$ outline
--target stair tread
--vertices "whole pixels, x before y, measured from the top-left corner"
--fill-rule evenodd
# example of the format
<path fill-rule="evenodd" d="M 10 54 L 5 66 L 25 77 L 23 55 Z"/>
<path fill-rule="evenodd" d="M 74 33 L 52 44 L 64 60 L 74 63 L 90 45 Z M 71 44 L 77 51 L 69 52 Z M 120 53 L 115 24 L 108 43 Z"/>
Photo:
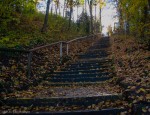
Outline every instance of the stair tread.
<path fill-rule="evenodd" d="M 50 79 L 51 82 L 92 82 L 101 81 L 105 81 L 113 77 L 102 77 L 100 78 L 82 78 L 68 79 L 67 78 L 61 79 Z"/>
<path fill-rule="evenodd" d="M 122 99 L 122 94 L 111 94 L 109 95 L 90 96 L 83 96 L 85 97 L 80 96 L 66 97 L 58 97 L 42 98 L 14 98 L 2 99 L 1 102 L 5 103 L 7 105 L 12 106 L 10 105 L 15 106 L 19 106 L 23 105 L 28 106 L 32 105 L 43 106 L 50 105 L 57 106 L 58 103 L 62 105 L 70 105 L 74 104 L 77 105 L 81 105 L 81 103 L 83 103 L 89 105 L 94 102 L 97 103 L 98 103 L 105 100 L 113 100 Z"/>
<path fill-rule="evenodd" d="M 94 73 L 107 72 L 111 70 L 107 69 L 101 69 L 99 70 L 85 70 L 81 71 L 83 70 L 79 71 L 81 70 L 68 71 L 55 71 L 54 74 L 78 74 L 82 73 L 82 74 L 86 73 L 86 74 L 90 73 Z"/>
<path fill-rule="evenodd" d="M 59 114 L 64 115 L 77 115 L 90 114 L 94 114 L 95 115 L 106 114 L 104 115 L 109 114 L 115 114 L 120 113 L 128 110 L 124 108 L 108 108 L 108 109 L 94 110 L 83 110 L 73 111 L 69 111 L 55 112 L 39 112 L 39 114 L 46 114 L 57 115 L 61 115 Z"/>
<path fill-rule="evenodd" d="M 93 85 L 104 83 L 102 81 L 90 82 L 53 82 L 47 81 L 46 85 L 49 86 L 80 86 Z"/>
<path fill-rule="evenodd" d="M 59 78 L 64 77 L 97 77 L 98 76 L 99 77 L 105 75 L 110 75 L 113 73 L 107 72 L 101 72 L 97 73 L 99 72 L 95 73 L 85 73 L 79 72 L 77 73 L 68 73 L 70 74 L 66 73 L 53 73 L 52 77 L 61 77 Z"/>

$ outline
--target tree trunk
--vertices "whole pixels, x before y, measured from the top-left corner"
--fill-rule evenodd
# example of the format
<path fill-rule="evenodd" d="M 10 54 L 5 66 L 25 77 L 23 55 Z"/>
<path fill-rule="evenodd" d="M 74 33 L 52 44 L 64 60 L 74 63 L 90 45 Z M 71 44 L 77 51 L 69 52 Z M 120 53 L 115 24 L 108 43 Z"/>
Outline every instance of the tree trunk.
<path fill-rule="evenodd" d="M 77 6 L 77 21 L 78 19 L 78 4 Z"/>
<path fill-rule="evenodd" d="M 61 6 L 59 4 L 59 14 L 61 17 L 61 8 L 60 10 Z"/>
<path fill-rule="evenodd" d="M 48 18 L 49 12 L 50 0 L 48 0 L 47 3 L 47 5 L 45 17 L 43 26 L 41 30 L 41 32 L 46 32 L 47 28 Z"/>
<path fill-rule="evenodd" d="M 119 19 L 120 29 L 122 33 L 123 31 L 123 14 L 122 16 L 123 13 L 121 8 L 118 9 L 119 15 Z"/>
<path fill-rule="evenodd" d="M 65 17 L 65 12 L 66 4 L 66 0 L 64 0 L 64 4 L 63 13 L 63 17 Z"/>
<path fill-rule="evenodd" d="M 101 7 L 100 9 L 100 33 L 102 33 L 102 27 L 101 16 Z"/>
<path fill-rule="evenodd" d="M 86 14 L 87 11 L 86 10 L 86 0 L 84 1 L 84 5 L 85 9 L 84 8 Z"/>
<path fill-rule="evenodd" d="M 93 19 L 92 10 L 92 6 L 93 0 L 90 0 L 89 4 L 90 14 L 90 21 L 91 19 L 90 24 L 90 32 L 93 33 Z"/>
<path fill-rule="evenodd" d="M 57 18 L 57 9 L 58 9 L 56 4 L 55 7 L 55 13 Z"/>
<path fill-rule="evenodd" d="M 142 28 L 141 35 L 140 37 L 143 38 L 145 37 L 145 33 L 146 29 L 145 25 L 147 21 L 148 11 L 148 9 L 146 5 L 143 10 L 143 15 L 144 13 L 143 19 L 142 17 L 141 22 L 143 22 L 143 26 L 145 27 Z"/>
<path fill-rule="evenodd" d="M 74 8 L 70 7 L 70 11 L 69 20 L 69 25 L 68 29 L 70 29 L 71 25 L 71 21 L 73 9 Z"/>
<path fill-rule="evenodd" d="M 96 20 L 96 4 L 95 6 L 95 22 Z"/>
<path fill-rule="evenodd" d="M 53 4 L 51 4 L 51 16 L 53 12 Z"/>

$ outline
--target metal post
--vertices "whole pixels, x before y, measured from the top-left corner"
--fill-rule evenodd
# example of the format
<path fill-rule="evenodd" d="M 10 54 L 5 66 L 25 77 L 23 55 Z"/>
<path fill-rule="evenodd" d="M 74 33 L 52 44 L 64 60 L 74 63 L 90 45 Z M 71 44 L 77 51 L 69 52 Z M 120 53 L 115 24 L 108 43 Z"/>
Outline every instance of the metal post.
<path fill-rule="evenodd" d="M 69 53 L 69 44 L 67 42 L 67 57 Z"/>
<path fill-rule="evenodd" d="M 31 64 L 32 56 L 32 52 L 29 52 L 28 57 L 28 61 L 27 72 L 28 80 L 31 76 Z"/>
<path fill-rule="evenodd" d="M 63 53 L 62 48 L 62 41 L 60 44 L 60 64 L 62 61 L 62 57 Z"/>

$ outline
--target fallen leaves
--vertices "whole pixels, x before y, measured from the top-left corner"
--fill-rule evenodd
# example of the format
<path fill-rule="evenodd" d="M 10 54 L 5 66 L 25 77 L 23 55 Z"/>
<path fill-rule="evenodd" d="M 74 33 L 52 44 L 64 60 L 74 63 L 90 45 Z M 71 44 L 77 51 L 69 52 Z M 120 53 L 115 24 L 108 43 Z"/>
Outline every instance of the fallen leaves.
<path fill-rule="evenodd" d="M 92 96 L 105 95 L 116 94 L 120 94 L 122 91 L 121 87 L 117 85 L 115 86 L 112 84 L 108 82 L 106 82 L 99 84 L 88 85 L 78 86 L 80 85 L 63 86 L 46 86 L 41 83 L 42 84 L 35 87 L 30 87 L 28 90 L 24 91 L 17 91 L 13 93 L 7 94 L 2 95 L 2 97 L 9 98 L 13 97 L 22 98 L 31 98 L 52 97 L 77 97 Z"/>
<path fill-rule="evenodd" d="M 147 50 L 146 49 L 148 48 L 144 48 L 142 47 L 147 47 L 142 44 L 140 44 L 132 37 L 129 38 L 131 39 L 125 39 L 122 37 L 121 39 L 121 36 L 115 36 L 113 37 L 114 41 L 112 50 L 113 52 L 114 62 L 116 74 L 119 79 L 119 77 L 124 78 L 118 84 L 125 86 L 124 88 L 125 94 L 127 98 L 130 102 L 135 104 L 142 101 L 146 101 L 149 102 L 150 100 L 149 96 L 150 92 L 149 93 L 150 85 L 150 60 L 146 57 L 149 57 L 150 52 Z M 144 108 L 142 108 L 143 113 L 144 112 L 148 112 L 148 109 Z"/>
<path fill-rule="evenodd" d="M 51 73 L 55 70 L 59 70 L 61 69 L 63 65 L 60 64 L 60 55 L 59 48 L 60 48 L 59 44 L 56 44 L 56 45 L 38 50 L 34 52 L 32 52 L 31 73 L 31 78 L 29 79 L 27 79 L 27 72 L 28 62 L 28 58 L 27 54 L 21 53 L 6 52 L 9 54 L 5 54 L 4 52 L 4 55 L 0 56 L 0 66 L 1 64 L 0 71 L 0 77 L 0 83 L 3 89 L 3 90 L 1 91 L 6 93 L 18 90 L 25 90 L 24 85 L 28 85 L 29 86 L 34 84 L 32 83 L 36 81 L 36 85 L 40 80 L 43 80 L 44 78 L 43 74 L 47 73 Z M 66 56 L 66 46 L 67 45 L 63 44 L 63 52 L 64 56 L 63 57 L 62 64 L 66 65 L 66 64 L 72 62 L 67 60 L 70 60 L 75 61 L 77 52 L 78 53 L 85 52 L 87 49 L 96 39 L 93 39 L 89 38 L 89 40 L 81 40 L 80 42 L 76 41 L 69 44 L 69 56 Z"/>
<path fill-rule="evenodd" d="M 1 110 L 3 110 L 3 112 L 7 113 L 11 112 L 9 113 L 16 112 L 22 113 L 35 112 L 33 111 L 38 112 L 42 111 L 49 112 L 54 112 L 58 111 L 56 112 L 70 111 L 74 111 L 79 110 L 77 111 L 84 110 L 99 110 L 106 109 L 117 108 L 117 107 L 121 108 L 125 108 L 124 104 L 125 105 L 127 105 L 127 102 L 126 102 L 122 100 L 117 100 L 113 101 L 107 100 L 109 101 L 102 101 L 96 104 L 91 104 L 87 106 L 88 105 L 78 105 L 62 106 L 58 106 L 60 105 L 54 106 L 34 106 L 32 105 L 28 107 L 26 107 L 20 106 L 22 107 L 17 106 L 11 107 L 7 106 L 3 106 L 2 105 Z"/>

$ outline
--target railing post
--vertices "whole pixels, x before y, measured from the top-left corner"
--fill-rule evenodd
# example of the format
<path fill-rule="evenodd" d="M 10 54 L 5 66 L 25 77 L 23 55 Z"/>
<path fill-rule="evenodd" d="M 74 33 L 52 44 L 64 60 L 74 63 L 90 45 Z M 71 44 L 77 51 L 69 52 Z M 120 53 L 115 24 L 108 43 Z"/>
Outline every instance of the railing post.
<path fill-rule="evenodd" d="M 63 52 L 62 49 L 62 42 L 60 42 L 60 64 L 62 61 Z"/>
<path fill-rule="evenodd" d="M 28 61 L 27 72 L 28 80 L 31 76 L 31 66 L 32 56 L 32 52 L 29 52 L 28 55 Z"/>
<path fill-rule="evenodd" d="M 69 54 L 69 44 L 67 42 L 67 47 L 66 52 L 67 50 L 67 57 Z"/>

